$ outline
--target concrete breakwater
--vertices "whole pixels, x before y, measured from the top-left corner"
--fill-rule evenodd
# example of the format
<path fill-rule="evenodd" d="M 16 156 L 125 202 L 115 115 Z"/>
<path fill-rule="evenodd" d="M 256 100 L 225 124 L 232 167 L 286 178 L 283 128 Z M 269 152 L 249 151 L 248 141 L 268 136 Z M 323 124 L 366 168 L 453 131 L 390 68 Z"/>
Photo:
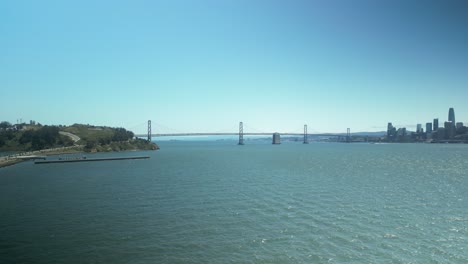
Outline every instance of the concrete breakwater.
<path fill-rule="evenodd" d="M 148 159 L 151 157 L 147 156 L 135 156 L 131 157 L 117 157 L 97 158 L 85 158 L 87 157 L 72 159 L 53 160 L 35 161 L 35 164 L 44 164 L 59 163 L 78 162 L 83 162 L 98 161 L 102 161 L 121 160 L 127 160 L 144 159 Z"/>

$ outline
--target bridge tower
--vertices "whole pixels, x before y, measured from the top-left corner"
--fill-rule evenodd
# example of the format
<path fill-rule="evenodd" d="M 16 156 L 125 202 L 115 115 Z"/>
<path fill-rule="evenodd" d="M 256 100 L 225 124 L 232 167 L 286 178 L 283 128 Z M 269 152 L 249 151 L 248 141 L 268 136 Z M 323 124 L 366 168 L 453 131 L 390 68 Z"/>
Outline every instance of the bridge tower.
<path fill-rule="evenodd" d="M 151 120 L 148 120 L 148 132 L 147 139 L 150 143 L 152 139 L 151 123 Z"/>
<path fill-rule="evenodd" d="M 238 145 L 244 145 L 243 130 L 243 122 L 240 122 L 239 125 L 239 141 Z"/>
<path fill-rule="evenodd" d="M 304 140 L 303 144 L 307 144 L 309 143 L 308 140 L 307 126 L 305 123 L 304 128 Z"/>
<path fill-rule="evenodd" d="M 349 144 L 350 140 L 350 128 L 347 128 L 347 131 L 346 142 L 348 142 Z"/>

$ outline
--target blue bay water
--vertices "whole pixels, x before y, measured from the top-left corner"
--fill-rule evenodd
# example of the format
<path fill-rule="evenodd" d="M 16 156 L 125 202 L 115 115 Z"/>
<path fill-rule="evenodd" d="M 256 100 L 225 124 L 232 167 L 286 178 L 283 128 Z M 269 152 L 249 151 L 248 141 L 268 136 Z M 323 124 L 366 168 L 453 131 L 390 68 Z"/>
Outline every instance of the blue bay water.
<path fill-rule="evenodd" d="M 275 145 L 253 142 L 239 147 L 234 141 L 206 142 L 160 142 L 161 150 L 154 152 L 131 152 L 98 154 L 94 156 L 150 155 L 149 160 L 134 160 L 38 165 L 28 162 L 0 169 L 0 263 L 468 263 L 468 145 L 398 144 L 290 143 Z"/>

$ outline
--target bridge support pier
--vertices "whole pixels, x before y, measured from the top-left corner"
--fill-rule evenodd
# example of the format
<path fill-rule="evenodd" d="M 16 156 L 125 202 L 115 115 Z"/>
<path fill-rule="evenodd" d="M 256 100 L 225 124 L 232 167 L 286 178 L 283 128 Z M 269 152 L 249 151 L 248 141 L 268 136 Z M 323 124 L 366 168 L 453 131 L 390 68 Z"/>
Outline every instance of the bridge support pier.
<path fill-rule="evenodd" d="M 280 134 L 276 132 L 276 133 L 273 134 L 272 139 L 272 144 L 276 145 L 277 144 L 281 144 L 280 139 Z"/>
<path fill-rule="evenodd" d="M 148 130 L 147 139 L 150 143 L 152 139 L 151 123 L 151 120 L 148 120 Z"/>
<path fill-rule="evenodd" d="M 351 139 L 350 138 L 350 128 L 347 128 L 347 132 L 346 141 L 347 142 L 349 143 Z"/>
<path fill-rule="evenodd" d="M 243 130 L 243 122 L 240 122 L 239 125 L 239 140 L 238 145 L 244 145 Z"/>
<path fill-rule="evenodd" d="M 308 140 L 307 126 L 305 123 L 304 128 L 304 140 L 303 144 L 307 144 L 309 143 Z"/>

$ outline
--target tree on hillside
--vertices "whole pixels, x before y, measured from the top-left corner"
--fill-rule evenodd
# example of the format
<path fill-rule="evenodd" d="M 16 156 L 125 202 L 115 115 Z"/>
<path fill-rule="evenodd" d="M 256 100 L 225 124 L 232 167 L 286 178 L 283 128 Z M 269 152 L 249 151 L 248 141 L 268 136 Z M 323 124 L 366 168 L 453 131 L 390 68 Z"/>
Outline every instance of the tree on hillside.
<path fill-rule="evenodd" d="M 84 145 L 84 150 L 88 152 L 95 148 L 97 145 L 95 140 L 93 139 L 89 139 L 88 141 L 87 139 L 85 146 Z"/>
<path fill-rule="evenodd" d="M 112 137 L 112 141 L 126 141 L 133 138 L 134 135 L 133 132 L 127 130 L 123 128 L 116 128 L 114 131 L 114 136 Z"/>
<path fill-rule="evenodd" d="M 1 123 L 0 121 L 0 130 L 6 130 L 7 128 L 11 128 L 12 126 L 12 124 L 6 121 L 2 121 Z"/>
<path fill-rule="evenodd" d="M 33 135 L 34 137 L 35 131 L 33 130 L 26 130 L 28 131 L 24 131 L 19 140 L 20 144 L 22 144 L 24 145 L 32 141 Z"/>
<path fill-rule="evenodd" d="M 28 130 L 23 132 L 19 140 L 20 144 L 25 145 L 30 143 L 33 150 L 38 150 L 54 146 L 61 140 L 59 132 L 59 128 L 55 126 L 44 126 L 37 130 Z"/>

